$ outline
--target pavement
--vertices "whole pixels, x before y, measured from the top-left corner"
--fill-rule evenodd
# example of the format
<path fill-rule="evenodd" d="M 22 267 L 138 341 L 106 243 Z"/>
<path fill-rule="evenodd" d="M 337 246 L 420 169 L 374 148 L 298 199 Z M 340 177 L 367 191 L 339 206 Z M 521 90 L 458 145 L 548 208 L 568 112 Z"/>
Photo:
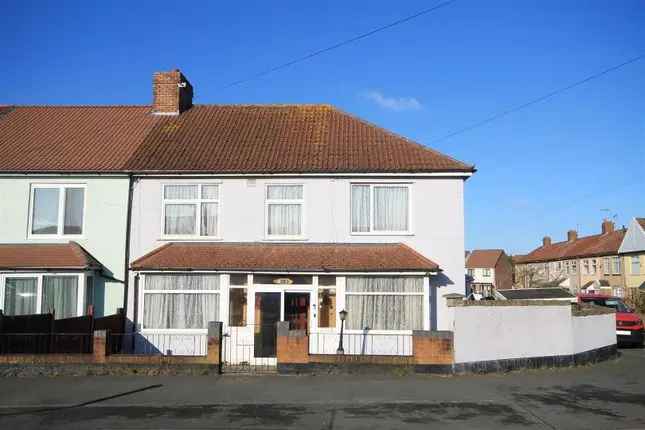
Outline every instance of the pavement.
<path fill-rule="evenodd" d="M 418 375 L 401 376 L 339 375 L 295 376 L 234 376 L 156 377 L 138 376 L 106 377 L 10 378 L 0 379 L 0 429 L 46 428 L 61 429 L 334 429 L 504 429 L 521 428 L 546 429 L 645 429 L 645 349 L 624 349 L 617 360 L 576 368 L 524 371 L 505 374 L 446 377 Z"/>

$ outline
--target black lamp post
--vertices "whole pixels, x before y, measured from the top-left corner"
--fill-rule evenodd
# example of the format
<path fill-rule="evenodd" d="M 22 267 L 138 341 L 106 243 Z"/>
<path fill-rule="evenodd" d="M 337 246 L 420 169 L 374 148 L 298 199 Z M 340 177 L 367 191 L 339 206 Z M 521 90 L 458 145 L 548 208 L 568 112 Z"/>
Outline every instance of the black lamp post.
<path fill-rule="evenodd" d="M 339 316 L 341 321 L 341 328 L 340 335 L 339 344 L 338 348 L 336 352 L 338 354 L 344 354 L 343 344 L 343 340 L 344 322 L 346 318 L 347 314 L 347 310 L 343 310 L 339 312 Z"/>

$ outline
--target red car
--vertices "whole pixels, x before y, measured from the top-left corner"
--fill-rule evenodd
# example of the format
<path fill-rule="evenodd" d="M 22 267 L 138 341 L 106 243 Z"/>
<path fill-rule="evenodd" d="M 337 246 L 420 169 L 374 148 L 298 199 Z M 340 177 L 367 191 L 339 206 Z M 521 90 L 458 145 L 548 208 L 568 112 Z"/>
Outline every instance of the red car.
<path fill-rule="evenodd" d="M 599 294 L 579 294 L 578 301 L 584 303 L 592 303 L 601 306 L 610 307 L 616 309 L 616 328 L 617 340 L 619 344 L 626 344 L 642 346 L 644 339 L 644 327 L 643 322 L 639 316 L 630 308 L 624 303 L 622 299 L 617 297 Z"/>

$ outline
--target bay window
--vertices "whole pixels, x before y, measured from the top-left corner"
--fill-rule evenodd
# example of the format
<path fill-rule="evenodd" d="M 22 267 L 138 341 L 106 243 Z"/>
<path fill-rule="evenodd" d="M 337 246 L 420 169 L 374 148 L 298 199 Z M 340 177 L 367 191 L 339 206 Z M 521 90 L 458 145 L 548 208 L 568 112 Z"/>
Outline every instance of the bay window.
<path fill-rule="evenodd" d="M 304 234 L 303 222 L 304 214 L 304 189 L 303 185 L 297 185 L 275 184 L 266 186 L 265 214 L 266 220 L 266 234 L 268 238 L 302 238 Z"/>
<path fill-rule="evenodd" d="M 410 186 L 406 184 L 351 184 L 351 233 L 356 234 L 378 233 L 393 234 L 405 234 L 410 232 Z"/>
<path fill-rule="evenodd" d="M 83 302 L 81 298 L 79 288 L 82 275 L 76 274 L 9 274 L 4 277 L 4 281 L 0 286 L 3 290 L 3 312 L 7 315 L 24 315 L 44 313 L 53 313 L 57 319 L 71 318 L 83 314 Z"/>
<path fill-rule="evenodd" d="M 423 329 L 423 277 L 378 276 L 354 277 L 346 277 L 346 292 L 347 328 L 351 330 L 414 330 Z"/>
<path fill-rule="evenodd" d="M 85 197 L 85 184 L 79 184 L 67 185 L 63 184 L 38 184 L 31 187 L 31 199 L 30 224 L 29 231 L 31 236 L 41 237 L 72 236 L 79 236 L 83 234 Z"/>
<path fill-rule="evenodd" d="M 217 237 L 219 233 L 219 214 L 220 200 L 218 184 L 192 184 L 170 185 L 163 185 L 163 235 L 167 237 L 187 236 L 204 237 Z"/>
<path fill-rule="evenodd" d="M 171 274 L 165 275 L 147 274 L 145 278 L 143 294 L 143 329 L 207 329 L 209 321 L 219 321 L 219 304 L 220 290 L 219 275 L 195 274 Z"/>

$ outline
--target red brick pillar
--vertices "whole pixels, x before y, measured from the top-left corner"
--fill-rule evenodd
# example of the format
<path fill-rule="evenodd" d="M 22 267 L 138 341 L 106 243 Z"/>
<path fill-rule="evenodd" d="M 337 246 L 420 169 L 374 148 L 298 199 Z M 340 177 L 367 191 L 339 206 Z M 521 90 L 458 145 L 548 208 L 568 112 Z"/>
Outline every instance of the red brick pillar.
<path fill-rule="evenodd" d="M 93 361 L 96 363 L 105 363 L 108 349 L 106 344 L 108 339 L 107 338 L 107 330 L 96 330 L 93 334 Z"/>
<path fill-rule="evenodd" d="M 212 321 L 208 323 L 207 348 L 207 360 L 209 364 L 214 365 L 221 366 L 222 348 L 222 322 Z"/>
<path fill-rule="evenodd" d="M 413 333 L 413 349 L 415 368 L 416 372 L 427 373 L 452 373 L 452 366 L 454 362 L 453 331 L 429 331 L 415 330 Z"/>
<path fill-rule="evenodd" d="M 277 349 L 276 354 L 278 371 L 281 373 L 296 373 L 306 368 L 309 362 L 309 341 L 308 336 L 305 330 L 289 330 L 289 322 L 277 322 Z"/>

